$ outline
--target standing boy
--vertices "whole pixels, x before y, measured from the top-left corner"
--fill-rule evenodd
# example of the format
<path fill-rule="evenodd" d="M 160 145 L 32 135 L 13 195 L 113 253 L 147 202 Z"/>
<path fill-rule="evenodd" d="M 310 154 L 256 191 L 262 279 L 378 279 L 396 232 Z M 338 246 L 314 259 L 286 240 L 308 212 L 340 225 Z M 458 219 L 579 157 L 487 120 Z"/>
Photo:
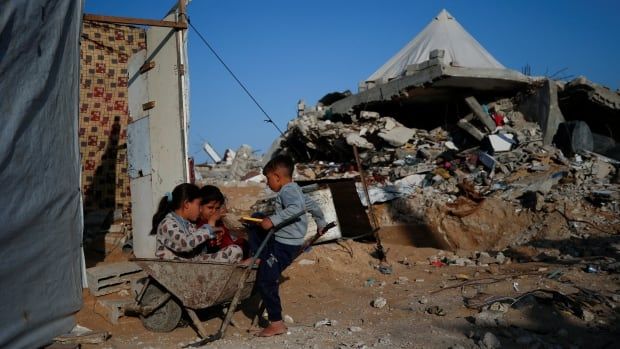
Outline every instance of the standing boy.
<path fill-rule="evenodd" d="M 270 239 L 259 257 L 260 261 L 256 283 L 268 313 L 270 324 L 260 332 L 257 336 L 268 337 L 285 333 L 287 329 L 282 320 L 282 309 L 279 294 L 279 279 L 282 272 L 291 264 L 303 245 L 308 223 L 307 215 L 303 214 L 292 223 L 284 226 L 274 233 L 275 238 Z M 279 155 L 270 160 L 263 169 L 263 173 L 267 178 L 267 183 L 270 189 L 277 193 L 275 212 L 276 213 L 263 219 L 260 224 L 264 230 L 268 230 L 301 212 L 305 211 L 311 213 L 320 232 L 326 224 L 322 211 L 316 203 L 305 195 L 299 186 L 292 179 L 294 164 L 290 157 L 283 155 Z M 250 248 L 254 254 L 257 245 L 256 240 L 251 238 Z"/>

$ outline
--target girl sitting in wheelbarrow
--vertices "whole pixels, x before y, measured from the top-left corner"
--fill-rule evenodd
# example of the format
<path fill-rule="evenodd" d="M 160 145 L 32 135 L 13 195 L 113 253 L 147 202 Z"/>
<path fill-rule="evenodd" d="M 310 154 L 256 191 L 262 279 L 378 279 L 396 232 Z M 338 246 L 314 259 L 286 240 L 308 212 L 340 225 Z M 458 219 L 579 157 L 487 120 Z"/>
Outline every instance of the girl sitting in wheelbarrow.
<path fill-rule="evenodd" d="M 209 253 L 216 252 L 233 244 L 242 248 L 245 257 L 247 253 L 247 243 L 245 239 L 237 234 L 233 235 L 228 227 L 224 223 L 224 218 L 227 212 L 226 199 L 224 195 L 218 187 L 211 185 L 206 185 L 200 188 L 200 192 L 202 200 L 199 219 L 196 224 L 199 229 L 207 224 L 211 227 L 215 227 L 217 238 L 208 242 L 206 248 Z"/>
<path fill-rule="evenodd" d="M 167 259 L 232 263 L 238 263 L 243 257 L 242 249 L 236 245 L 230 245 L 213 253 L 204 253 L 204 245 L 207 241 L 216 239 L 217 228 L 208 223 L 215 223 L 220 216 L 214 216 L 215 221 L 206 223 L 198 230 L 194 223 L 200 216 L 200 208 L 202 201 L 199 188 L 195 184 L 184 183 L 175 187 L 172 193 L 167 193 L 160 201 L 157 211 L 153 217 L 153 227 L 151 233 L 156 235 L 156 258 Z"/>

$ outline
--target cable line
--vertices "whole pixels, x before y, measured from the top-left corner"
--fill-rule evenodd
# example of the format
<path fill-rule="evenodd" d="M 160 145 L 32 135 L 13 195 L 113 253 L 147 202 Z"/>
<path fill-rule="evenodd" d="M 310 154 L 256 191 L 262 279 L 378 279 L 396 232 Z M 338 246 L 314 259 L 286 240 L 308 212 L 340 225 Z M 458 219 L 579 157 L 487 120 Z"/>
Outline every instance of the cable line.
<path fill-rule="evenodd" d="M 245 92 L 252 100 L 267 118 L 264 122 L 270 123 L 277 129 L 282 136 L 285 135 L 273 120 L 249 91 L 245 86 L 237 77 L 223 60 L 214 49 L 207 41 L 203 36 L 190 21 L 189 17 L 187 17 L 187 21 L 190 27 L 193 29 L 203 42 L 209 49 L 235 80 Z"/>

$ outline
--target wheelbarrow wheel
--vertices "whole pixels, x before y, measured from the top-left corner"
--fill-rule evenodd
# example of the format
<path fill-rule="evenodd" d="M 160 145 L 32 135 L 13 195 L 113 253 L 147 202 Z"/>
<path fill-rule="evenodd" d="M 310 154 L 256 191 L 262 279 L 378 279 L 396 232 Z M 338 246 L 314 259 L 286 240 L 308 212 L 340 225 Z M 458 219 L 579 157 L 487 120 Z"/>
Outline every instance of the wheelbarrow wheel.
<path fill-rule="evenodd" d="M 182 316 L 182 309 L 181 307 L 174 298 L 170 298 L 163 304 L 147 316 L 140 315 L 141 320 L 145 328 L 154 332 L 170 332 L 176 328 Z M 151 282 L 145 291 L 140 303 L 144 305 L 148 305 L 156 302 L 166 292 L 160 286 Z"/>

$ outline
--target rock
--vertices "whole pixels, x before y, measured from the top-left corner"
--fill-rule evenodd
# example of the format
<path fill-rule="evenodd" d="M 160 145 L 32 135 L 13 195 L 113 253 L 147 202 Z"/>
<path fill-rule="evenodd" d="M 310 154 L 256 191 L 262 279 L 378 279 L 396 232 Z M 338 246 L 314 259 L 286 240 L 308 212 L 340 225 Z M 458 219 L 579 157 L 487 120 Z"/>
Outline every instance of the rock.
<path fill-rule="evenodd" d="M 408 278 L 403 276 L 400 277 L 393 283 L 397 284 L 402 285 L 407 283 L 408 282 Z"/>
<path fill-rule="evenodd" d="M 508 312 L 508 311 L 510 307 L 508 304 L 499 302 L 494 302 L 496 303 L 492 303 L 488 308 L 488 310 L 497 312 L 504 313 Z"/>
<path fill-rule="evenodd" d="M 586 322 L 590 322 L 594 320 L 594 314 L 591 312 L 585 309 L 583 309 L 582 312 L 582 319 Z"/>
<path fill-rule="evenodd" d="M 284 315 L 283 319 L 285 323 L 290 324 L 294 324 L 294 321 L 292 317 L 288 315 Z"/>
<path fill-rule="evenodd" d="M 347 329 L 351 332 L 361 332 L 362 330 L 362 328 L 357 326 L 352 326 Z"/>
<path fill-rule="evenodd" d="M 316 328 L 324 326 L 335 326 L 339 323 L 338 322 L 337 320 L 324 319 L 316 322 L 315 321 L 314 327 Z"/>
<path fill-rule="evenodd" d="M 426 304 L 428 303 L 428 299 L 425 297 L 423 296 L 417 301 L 421 304 Z"/>
<path fill-rule="evenodd" d="M 504 254 L 502 252 L 498 252 L 495 258 L 496 258 L 497 263 L 502 264 L 504 264 L 506 262 L 506 258 Z"/>
<path fill-rule="evenodd" d="M 374 145 L 368 141 L 368 140 L 356 133 L 348 133 L 346 137 L 346 143 L 350 145 L 354 145 L 360 148 L 367 149 L 374 149 Z"/>
<path fill-rule="evenodd" d="M 381 132 L 377 135 L 391 145 L 395 147 L 400 147 L 404 145 L 412 138 L 415 133 L 415 130 L 402 126 L 398 126 L 386 132 Z"/>
<path fill-rule="evenodd" d="M 438 306 L 431 306 L 426 309 L 426 312 L 429 314 L 440 316 L 445 316 L 446 314 L 445 310 L 442 308 Z"/>
<path fill-rule="evenodd" d="M 467 258 L 464 258 L 460 257 L 455 259 L 454 259 L 451 263 L 458 266 L 474 266 L 477 264 L 471 260 Z"/>
<path fill-rule="evenodd" d="M 456 344 L 451 346 L 450 345 L 449 349 L 465 349 L 465 347 L 464 346 L 459 344 Z"/>
<path fill-rule="evenodd" d="M 480 265 L 485 265 L 497 263 L 497 262 L 496 258 L 491 257 L 489 253 L 485 252 L 480 252 L 478 257 L 477 260 L 477 264 Z"/>
<path fill-rule="evenodd" d="M 300 265 L 314 265 L 316 262 L 314 260 L 302 259 L 297 263 Z"/>
<path fill-rule="evenodd" d="M 372 301 L 372 306 L 376 308 L 382 308 L 387 304 L 387 300 L 386 299 L 382 297 L 379 297 Z"/>
<path fill-rule="evenodd" d="M 368 111 L 361 111 L 359 116 L 361 120 L 362 119 L 371 120 L 380 118 L 380 114 L 378 112 Z"/>
<path fill-rule="evenodd" d="M 505 314 L 499 311 L 488 310 L 484 310 L 474 316 L 476 325 L 482 327 L 496 327 L 505 325 L 505 321 L 503 317 Z"/>
<path fill-rule="evenodd" d="M 493 334 L 490 332 L 486 332 L 483 337 L 481 341 L 481 346 L 487 349 L 496 349 L 501 348 L 501 343 L 497 337 Z"/>
<path fill-rule="evenodd" d="M 384 336 L 379 338 L 377 343 L 381 345 L 389 345 L 391 344 L 391 340 L 388 336 Z"/>

